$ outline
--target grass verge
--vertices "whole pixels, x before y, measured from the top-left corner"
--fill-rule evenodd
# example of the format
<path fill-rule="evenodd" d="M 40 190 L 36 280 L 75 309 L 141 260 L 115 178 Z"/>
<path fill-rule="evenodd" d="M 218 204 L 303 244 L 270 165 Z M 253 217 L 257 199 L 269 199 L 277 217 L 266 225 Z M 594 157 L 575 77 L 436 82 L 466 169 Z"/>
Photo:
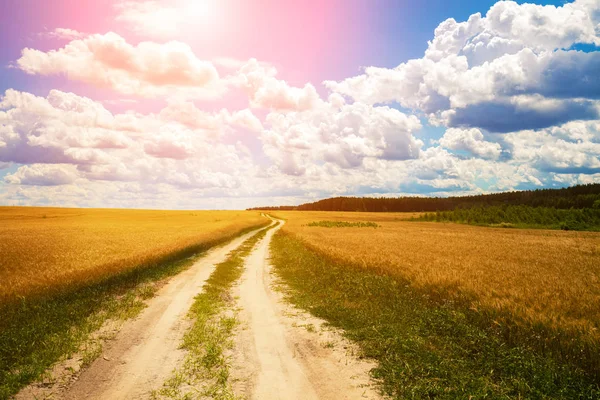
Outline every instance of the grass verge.
<path fill-rule="evenodd" d="M 188 352 L 182 367 L 174 372 L 171 378 L 165 382 L 162 388 L 153 392 L 153 399 L 175 399 L 206 398 L 227 400 L 236 398 L 228 384 L 229 372 L 229 363 L 224 353 L 226 349 L 232 346 L 231 335 L 237 323 L 235 315 L 227 312 L 229 307 L 234 303 L 230 293 L 231 286 L 242 276 L 245 257 L 249 254 L 257 242 L 264 237 L 269 228 L 265 228 L 247 240 L 238 248 L 230 253 L 225 261 L 217 265 L 204 286 L 202 292 L 196 296 L 195 301 L 190 310 L 189 315 L 193 320 L 193 325 L 184 337 L 182 347 Z"/>
<path fill-rule="evenodd" d="M 372 371 L 375 378 L 382 379 L 384 392 L 396 398 L 490 398 L 494 399 L 523 398 L 595 399 L 600 397 L 600 388 L 595 380 L 574 365 L 556 362 L 553 357 L 538 352 L 528 345 L 507 341 L 502 330 L 489 320 L 484 324 L 478 311 L 468 309 L 454 302 L 433 301 L 428 294 L 411 287 L 408 281 L 336 262 L 307 248 L 300 240 L 280 232 L 274 236 L 271 246 L 274 269 L 290 288 L 287 294 L 291 302 L 343 330 L 348 338 L 358 343 L 365 356 L 378 360 L 378 366 Z"/>
<path fill-rule="evenodd" d="M 93 332 L 97 330 L 109 319 L 128 319 L 138 314 L 145 306 L 144 300 L 153 296 L 163 279 L 175 275 L 191 266 L 207 249 L 196 248 L 196 255 L 185 254 L 188 258 L 171 259 L 167 262 L 153 265 L 147 265 L 109 278 L 101 282 L 82 287 L 63 293 L 27 299 L 23 298 L 20 303 L 11 303 L 0 307 L 0 388 L 0 399 L 7 399 L 28 384 L 42 377 L 48 368 L 63 357 L 69 357 L 80 349 Z M 84 352 L 84 364 L 89 364 L 102 351 L 96 348 L 90 352 Z M 249 228 L 237 233 L 215 245 L 224 243 L 255 228 Z"/>

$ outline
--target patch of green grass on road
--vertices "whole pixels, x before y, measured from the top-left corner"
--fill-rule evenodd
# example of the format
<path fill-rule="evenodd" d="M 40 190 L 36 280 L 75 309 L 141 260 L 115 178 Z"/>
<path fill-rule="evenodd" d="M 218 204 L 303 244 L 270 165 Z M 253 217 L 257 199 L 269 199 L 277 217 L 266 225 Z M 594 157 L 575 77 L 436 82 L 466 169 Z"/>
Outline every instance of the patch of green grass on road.
<path fill-rule="evenodd" d="M 232 285 L 243 275 L 244 261 L 259 240 L 263 238 L 266 233 L 270 228 L 265 228 L 247 240 L 239 247 L 230 253 L 227 259 L 216 266 L 213 272 L 205 284 L 201 293 L 197 295 L 189 313 L 193 321 L 193 325 L 184 337 L 182 348 L 188 351 L 183 366 L 175 371 L 170 379 L 165 382 L 162 388 L 153 392 L 153 399 L 173 399 L 206 398 L 227 400 L 235 398 L 228 382 L 230 368 L 229 363 L 225 355 L 225 351 L 232 346 L 232 333 L 238 323 L 234 313 L 227 314 L 231 309 L 233 302 L 230 292 Z"/>

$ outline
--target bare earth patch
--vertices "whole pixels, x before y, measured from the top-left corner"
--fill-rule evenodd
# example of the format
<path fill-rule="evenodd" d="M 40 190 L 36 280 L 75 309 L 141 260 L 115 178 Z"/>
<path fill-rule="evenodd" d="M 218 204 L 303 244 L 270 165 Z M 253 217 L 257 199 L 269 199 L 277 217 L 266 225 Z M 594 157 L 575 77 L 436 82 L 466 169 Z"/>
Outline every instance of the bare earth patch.
<path fill-rule="evenodd" d="M 294 307 L 285 301 L 282 283 L 275 280 L 269 261 L 269 244 L 278 227 L 269 231 L 245 260 L 245 269 L 240 284 L 234 287 L 232 294 L 237 298 L 237 310 L 227 310 L 228 314 L 237 315 L 241 323 L 232 339 L 234 344 L 225 354 L 231 363 L 229 381 L 236 396 L 249 399 L 382 399 L 368 372 L 375 366 L 374 362 L 361 359 L 359 349 L 343 337 L 340 332 L 328 327 L 324 321 Z M 192 323 L 186 316 L 197 294 L 201 292 L 215 265 L 224 261 L 232 250 L 237 248 L 255 231 L 236 239 L 227 245 L 210 251 L 189 269 L 172 278 L 147 302 L 147 306 L 134 320 L 107 323 L 90 341 L 85 351 L 59 363 L 48 372 L 45 379 L 24 389 L 18 394 L 17 399 L 49 398 L 74 399 L 149 399 L 185 360 L 186 352 L 181 349 L 182 338 Z"/>
<path fill-rule="evenodd" d="M 16 400 L 37 399 L 52 399 L 64 392 L 79 379 L 80 374 L 84 371 L 88 364 L 100 355 L 107 342 L 113 339 L 122 327 L 125 321 L 112 319 L 106 321 L 100 329 L 93 334 L 80 349 L 77 353 L 73 354 L 57 363 L 45 373 L 42 379 L 29 385 L 21 390 L 15 397 Z"/>
<path fill-rule="evenodd" d="M 237 330 L 234 347 L 230 355 L 232 360 L 231 377 L 234 392 L 243 398 L 257 399 L 381 399 L 375 384 L 368 373 L 376 364 L 358 357 L 359 350 L 337 331 L 325 326 L 325 322 L 288 304 L 284 299 L 284 294 L 273 286 L 280 285 L 272 274 L 269 260 L 269 243 L 277 228 L 268 232 L 265 238 L 257 244 L 253 252 L 246 260 L 246 269 L 239 286 L 234 289 L 234 294 L 238 299 L 241 327 Z"/>
<path fill-rule="evenodd" d="M 99 331 L 98 338 L 102 338 L 102 353 L 83 372 L 79 372 L 83 356 L 79 355 L 60 363 L 47 373 L 47 377 L 43 382 L 33 384 L 23 389 L 18 395 L 18 399 L 46 398 L 83 399 L 139 399 L 150 398 L 151 391 L 157 388 L 183 360 L 185 353 L 180 348 L 181 340 L 190 323 L 185 317 L 196 295 L 201 291 L 205 281 L 213 271 L 215 264 L 222 262 L 230 251 L 236 248 L 256 231 L 253 231 L 236 239 L 224 246 L 211 250 L 190 268 L 172 278 L 148 301 L 147 306 L 135 319 L 124 324 L 118 332 L 106 335 Z"/>

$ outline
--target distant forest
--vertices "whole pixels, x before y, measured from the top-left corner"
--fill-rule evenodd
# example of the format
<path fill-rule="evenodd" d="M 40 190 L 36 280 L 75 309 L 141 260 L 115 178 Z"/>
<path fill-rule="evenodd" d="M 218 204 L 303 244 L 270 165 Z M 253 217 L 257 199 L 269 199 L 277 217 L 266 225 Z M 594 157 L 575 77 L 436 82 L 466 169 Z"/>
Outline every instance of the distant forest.
<path fill-rule="evenodd" d="M 571 230 L 587 230 L 596 231 L 600 230 L 600 208 L 562 209 L 543 207 L 533 207 L 525 205 L 505 205 L 499 206 L 475 207 L 450 211 L 440 211 L 422 214 L 414 220 L 442 222 L 454 222 L 475 225 L 509 227 L 534 228 Z"/>
<path fill-rule="evenodd" d="M 369 212 L 429 212 L 497 206 L 524 206 L 560 209 L 576 209 L 593 208 L 600 209 L 600 183 L 581 185 L 559 189 L 541 189 L 526 191 L 518 191 L 472 196 L 449 197 L 445 198 L 415 197 L 400 197 L 396 198 L 382 197 L 376 198 L 354 197 L 336 197 L 296 206 L 264 207 L 251 208 L 254 210 L 290 210 L 313 211 L 346 211 Z"/>

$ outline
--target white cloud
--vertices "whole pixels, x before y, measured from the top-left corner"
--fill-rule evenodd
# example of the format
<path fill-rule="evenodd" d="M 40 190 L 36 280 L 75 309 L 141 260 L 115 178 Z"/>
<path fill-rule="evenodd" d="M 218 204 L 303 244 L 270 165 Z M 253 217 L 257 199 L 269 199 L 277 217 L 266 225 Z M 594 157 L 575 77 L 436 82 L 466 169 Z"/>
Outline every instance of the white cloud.
<path fill-rule="evenodd" d="M 408 167 L 409 175 L 416 184 L 430 186 L 434 188 L 451 187 L 455 190 L 447 190 L 446 194 L 453 191 L 457 192 L 476 191 L 479 185 L 485 185 L 487 191 L 500 191 L 515 190 L 521 185 L 531 185 L 539 187 L 543 185 L 541 179 L 545 174 L 526 164 L 504 162 L 493 160 L 486 160 L 479 158 L 462 159 L 440 147 L 432 147 L 423 151 L 419 159 L 411 161 Z M 445 192 L 442 190 L 430 190 L 434 192 Z M 406 180 L 411 183 L 411 178 Z"/>
<path fill-rule="evenodd" d="M 501 150 L 500 144 L 492 142 L 485 141 L 483 134 L 479 129 L 474 128 L 463 130 L 461 129 L 451 128 L 446 130 L 439 142 L 443 147 L 453 150 L 463 150 L 485 159 L 496 159 L 500 156 Z"/>
<path fill-rule="evenodd" d="M 331 92 L 323 99 L 310 82 L 296 86 L 282 79 L 273 65 L 253 59 L 218 58 L 211 61 L 199 60 L 188 45 L 178 42 L 131 44 L 115 33 L 88 35 L 70 29 L 57 29 L 48 35 L 70 41 L 64 47 L 48 52 L 26 48 L 16 65 L 28 74 L 65 75 L 70 79 L 106 88 L 120 94 L 166 100 L 166 107 L 155 113 L 126 112 L 114 114 L 97 101 L 53 89 L 46 98 L 9 89 L 0 100 L 0 168 L 21 163 L 17 171 L 4 177 L 0 203 L 13 198 L 28 204 L 57 204 L 183 208 L 293 203 L 326 196 L 356 194 L 468 194 L 544 186 L 550 183 L 572 184 L 598 181 L 600 174 L 600 53 L 568 50 L 576 43 L 600 44 L 600 4 L 595 0 L 578 0 L 560 7 L 498 2 L 484 17 L 476 13 L 463 23 L 450 19 L 439 25 L 422 59 L 410 60 L 393 69 L 369 67 L 360 75 L 337 82 L 324 82 Z M 159 0 L 117 2 L 117 20 L 142 37 L 177 38 L 190 19 L 185 7 L 198 7 L 199 2 L 170 2 Z M 218 96 L 231 88 L 245 93 L 249 103 L 235 110 L 212 104 L 208 112 L 193 101 Z M 428 148 L 420 138 L 421 118 L 428 118 L 431 124 L 447 127 L 443 136 Z M 116 98 L 105 103 L 144 107 L 144 99 Z"/>
<path fill-rule="evenodd" d="M 528 130 L 506 134 L 505 141 L 512 149 L 513 162 L 520 164 L 529 165 L 543 171 L 548 172 L 574 174 L 592 174 L 600 172 L 600 121 L 592 121 L 588 122 L 571 122 L 558 127 L 536 131 Z"/>
<path fill-rule="evenodd" d="M 35 171 L 26 169 L 6 181 L 12 184 L 43 184 L 57 183 L 64 180 L 34 180 L 36 170 L 55 175 L 69 165 L 70 170 L 76 170 L 80 177 L 85 180 L 122 181 L 133 181 L 157 184 L 161 183 L 191 188 L 208 187 L 236 188 L 256 170 L 246 149 L 239 146 L 223 144 L 221 134 L 235 133 L 240 125 L 247 129 L 257 129 L 257 121 L 248 110 L 202 114 L 211 125 L 190 127 L 175 118 L 165 118 L 169 113 L 147 114 L 126 113 L 113 115 L 100 104 L 87 98 L 54 90 L 45 98 L 8 89 L 0 104 L 0 138 L 0 162 L 11 162 L 25 164 L 37 164 Z M 176 113 L 177 104 L 169 104 L 169 110 L 174 116 L 183 113 L 201 114 L 199 110 L 192 110 L 193 105 L 184 103 L 182 113 Z M 62 165 L 59 170 L 51 165 Z"/>
<path fill-rule="evenodd" d="M 148 97 L 165 97 L 177 94 L 189 97 L 212 97 L 221 95 L 224 89 L 216 68 L 209 62 L 198 59 L 187 44 L 173 41 L 162 44 L 151 42 L 142 42 L 134 46 L 128 43 L 120 35 L 110 32 L 104 35 L 98 34 L 92 35 L 80 40 L 73 40 L 62 48 L 46 52 L 28 48 L 23 49 L 21 58 L 17 62 L 17 66 L 28 74 L 50 75 L 65 74 L 71 79 L 86 82 L 96 86 L 109 88 L 121 94 Z"/>
<path fill-rule="evenodd" d="M 225 109 L 223 109 L 220 114 L 223 121 L 230 125 L 246 129 L 252 132 L 259 133 L 263 131 L 263 126 L 260 120 L 253 114 L 251 110 L 247 109 L 236 111 L 232 113 Z"/>
<path fill-rule="evenodd" d="M 285 110 L 302 111 L 311 109 L 319 104 L 320 98 L 315 88 L 312 84 L 308 83 L 302 88 L 293 87 L 289 85 L 285 81 L 275 78 L 277 72 L 274 67 L 259 63 L 256 59 L 251 59 L 239 69 L 236 75 L 232 80 L 235 85 L 246 90 L 249 96 L 252 107 L 276 110 Z"/>
<path fill-rule="evenodd" d="M 171 98 L 168 102 L 168 106 L 160 111 L 160 116 L 163 121 L 167 122 L 171 121 L 179 123 L 191 129 L 201 129 L 206 133 L 216 137 L 221 136 L 224 125 L 227 125 L 246 129 L 253 132 L 261 132 L 263 128 L 260 120 L 249 109 L 245 109 L 232 112 L 226 109 L 222 109 L 218 114 L 212 114 L 198 109 L 193 102 L 181 101 Z"/>
<path fill-rule="evenodd" d="M 32 185 L 44 186 L 63 185 L 72 183 L 79 177 L 75 166 L 67 164 L 56 164 L 52 165 L 42 164 L 33 164 L 19 167 L 15 173 L 5 176 L 4 181 L 11 184 Z"/>
<path fill-rule="evenodd" d="M 409 116 L 397 110 L 387 107 L 375 107 L 359 103 L 347 104 L 340 103 L 334 96 L 333 103 L 322 103 L 320 107 L 308 111 L 292 113 L 272 112 L 266 118 L 268 128 L 264 133 L 262 138 L 265 152 L 284 172 L 290 175 L 302 175 L 312 164 L 332 163 L 344 168 L 353 168 L 360 167 L 366 157 L 394 160 L 406 160 L 418 157 L 422 142 L 414 137 L 413 133 L 421 129 L 421 122 L 414 116 Z"/>
<path fill-rule="evenodd" d="M 168 6 L 159 1 L 151 0 L 149 1 L 120 1 L 115 4 L 115 8 L 117 12 L 116 20 L 124 23 L 135 32 L 146 37 L 160 38 L 165 37 L 171 37 L 177 34 L 183 17 L 177 8 Z"/>
<path fill-rule="evenodd" d="M 57 28 L 52 31 L 46 33 L 46 36 L 62 40 L 71 40 L 83 38 L 88 35 L 73 29 L 65 28 Z"/>
<path fill-rule="evenodd" d="M 479 13 L 471 15 L 468 21 L 458 23 L 452 17 L 440 24 L 435 31 L 435 37 L 429 44 L 425 57 L 438 62 L 447 56 L 465 53 L 471 66 L 478 65 L 502 55 L 515 53 L 524 48 L 528 48 L 536 52 L 552 51 L 558 48 L 567 48 L 576 43 L 591 43 L 600 44 L 600 40 L 596 34 L 593 15 L 581 1 L 557 7 L 551 5 L 545 6 L 527 3 L 521 4 L 511 1 L 499 1 L 490 8 L 484 18 Z"/>
<path fill-rule="evenodd" d="M 393 69 L 367 67 L 364 74 L 338 82 L 326 81 L 325 85 L 334 91 L 369 104 L 396 102 L 405 107 L 418 110 L 428 115 L 433 123 L 443 123 L 448 126 L 477 127 L 500 132 L 530 128 L 543 128 L 574 120 L 598 119 L 600 115 L 594 101 L 600 97 L 600 79 L 597 72 L 600 67 L 600 52 L 588 53 L 564 50 L 578 43 L 600 44 L 598 32 L 598 7 L 591 2 L 579 1 L 559 7 L 517 3 L 509 1 L 502 1 L 495 4 L 484 17 L 476 13 L 464 22 L 448 19 L 438 26 L 423 58 L 410 60 Z M 523 96 L 535 99 L 535 103 L 552 102 L 554 108 L 561 111 L 553 119 L 547 110 L 538 110 L 529 102 L 522 102 Z M 487 113 L 497 116 L 498 123 L 482 123 Z M 508 127 L 500 122 L 511 119 L 515 121 Z M 457 114 L 460 122 L 448 117 Z"/>

